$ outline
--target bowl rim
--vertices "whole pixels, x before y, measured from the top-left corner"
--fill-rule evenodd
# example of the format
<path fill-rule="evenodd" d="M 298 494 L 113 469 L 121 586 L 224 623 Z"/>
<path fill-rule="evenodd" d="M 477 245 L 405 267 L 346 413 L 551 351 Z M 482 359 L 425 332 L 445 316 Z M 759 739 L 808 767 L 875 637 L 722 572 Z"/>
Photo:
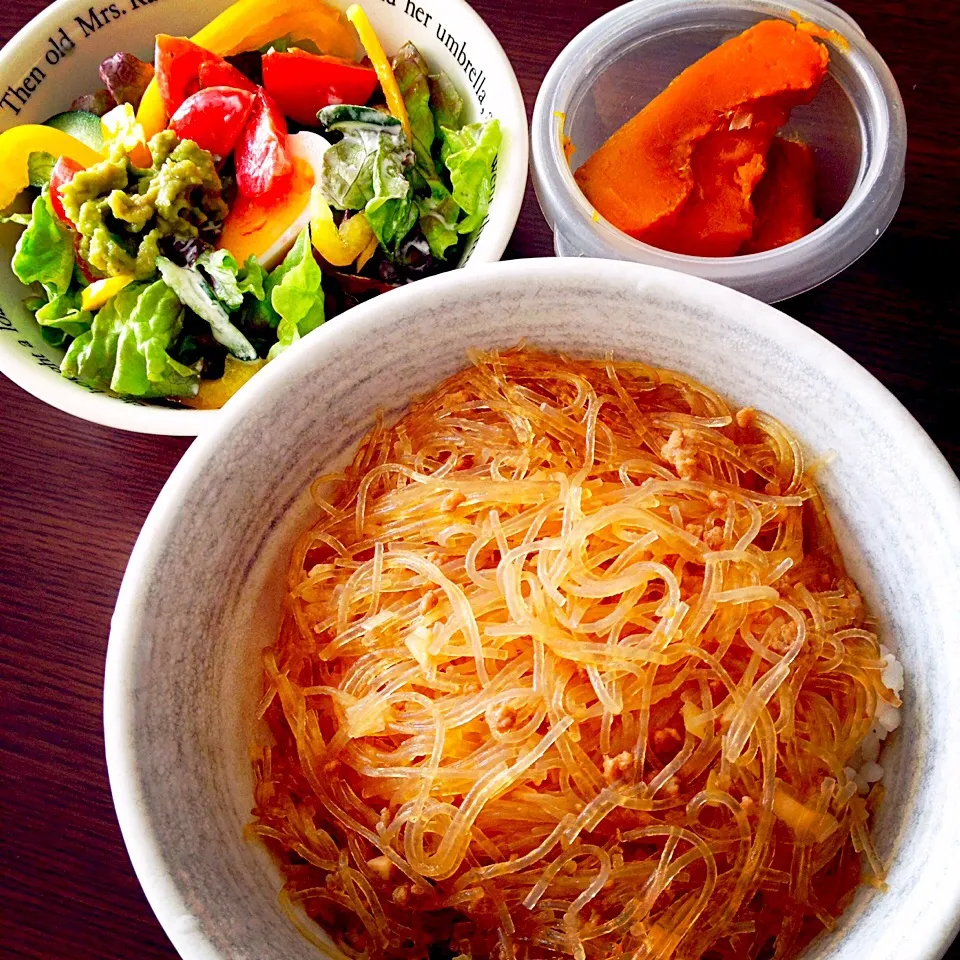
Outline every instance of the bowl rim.
<path fill-rule="evenodd" d="M 767 304 L 714 282 L 653 266 L 600 259 L 533 258 L 486 265 L 466 277 L 444 274 L 389 293 L 354 308 L 345 324 L 319 328 L 303 350 L 286 352 L 265 370 L 256 387 L 243 393 L 213 428 L 193 443 L 166 482 L 144 524 L 126 568 L 112 620 L 106 659 L 103 713 L 106 761 L 115 809 L 132 865 L 155 915 L 184 960 L 227 960 L 197 929 L 181 922 L 191 912 L 164 860 L 140 789 L 134 719 L 138 649 L 138 595 L 154 578 L 151 571 L 161 552 L 160 544 L 173 526 L 182 522 L 179 508 L 189 487 L 211 459 L 221 455 L 233 429 L 258 403 L 260 393 L 283 393 L 285 383 L 322 362 L 327 345 L 341 338 L 349 341 L 367 336 L 376 328 L 381 314 L 401 314 L 428 299 L 458 296 L 466 299 L 492 282 L 521 279 L 532 288 L 561 281 L 608 285 L 612 289 L 636 289 L 653 280 L 670 286 L 680 297 L 709 295 L 723 311 L 740 317 L 740 322 L 815 363 L 829 378 L 841 380 L 864 392 L 881 419 L 912 446 L 941 508 L 941 523 L 960 540 L 960 482 L 938 448 L 916 420 L 881 382 L 841 349 L 811 329 Z M 950 889 L 944 889 L 936 923 L 926 924 L 924 935 L 918 936 L 912 960 L 939 960 L 960 931 L 960 871 Z"/>
<path fill-rule="evenodd" d="M 58 380 L 45 376 L 46 371 L 16 351 L 0 349 L 0 372 L 27 393 L 63 412 L 97 425 L 137 433 L 165 436 L 196 436 L 209 430 L 223 410 L 199 410 L 141 403 L 108 393 L 88 393 L 82 384 L 65 378 Z M 491 202 L 490 217 L 467 262 L 451 271 L 467 270 L 499 261 L 511 239 L 521 211 L 529 170 L 529 129 L 524 99 L 513 64 L 491 28 L 466 0 L 442 0 L 443 4 L 467 22 L 471 31 L 482 34 L 490 44 L 493 62 L 504 79 L 504 97 L 495 117 L 508 125 L 511 132 L 505 157 L 498 158 L 497 186 Z M 40 40 L 63 20 L 64 13 L 78 6 L 81 0 L 56 0 L 20 28 L 0 50 L 0 75 L 15 60 L 24 44 Z"/>
<path fill-rule="evenodd" d="M 773 303 L 819 286 L 855 262 L 880 238 L 894 217 L 903 194 L 907 135 L 905 111 L 899 88 L 889 67 L 854 19 L 827 0 L 691 0 L 691 12 L 718 13 L 726 9 L 755 13 L 759 19 L 774 18 L 794 22 L 799 15 L 843 36 L 847 49 L 828 39 L 831 57 L 843 59 L 873 81 L 876 89 L 868 89 L 878 151 L 863 165 L 849 196 L 834 215 L 802 238 L 768 251 L 715 258 L 676 253 L 630 237 L 596 211 L 575 181 L 573 169 L 563 153 L 558 125 L 567 105 L 560 99 L 573 97 L 584 82 L 578 67 L 593 50 L 637 23 L 645 23 L 677 8 L 671 0 L 631 0 L 596 19 L 570 40 L 552 64 L 538 92 L 531 123 L 533 177 L 540 205 L 553 233 L 557 256 L 577 255 L 577 241 L 564 236 L 564 225 L 581 239 L 590 236 L 589 256 L 604 248 L 604 256 L 665 267 L 731 285 L 751 293 L 768 277 L 780 275 L 778 295 L 764 298 Z M 832 256 L 802 281 L 795 278 L 811 260 L 821 254 L 825 244 Z M 570 77 L 579 77 L 575 87 Z"/>

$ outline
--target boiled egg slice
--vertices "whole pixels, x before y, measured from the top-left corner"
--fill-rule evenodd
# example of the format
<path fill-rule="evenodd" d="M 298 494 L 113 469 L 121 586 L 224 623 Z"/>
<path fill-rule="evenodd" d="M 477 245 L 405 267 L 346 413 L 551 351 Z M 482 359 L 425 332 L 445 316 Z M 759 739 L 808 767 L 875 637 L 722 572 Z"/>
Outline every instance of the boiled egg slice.
<path fill-rule="evenodd" d="M 288 136 L 288 143 L 293 163 L 293 172 L 289 188 L 282 196 L 251 199 L 238 196 L 225 220 L 218 247 L 228 250 L 240 265 L 252 254 L 265 269 L 271 270 L 280 263 L 303 229 L 309 225 L 311 217 L 311 192 L 315 183 L 320 180 L 323 156 L 331 144 L 320 135 L 307 130 Z"/>

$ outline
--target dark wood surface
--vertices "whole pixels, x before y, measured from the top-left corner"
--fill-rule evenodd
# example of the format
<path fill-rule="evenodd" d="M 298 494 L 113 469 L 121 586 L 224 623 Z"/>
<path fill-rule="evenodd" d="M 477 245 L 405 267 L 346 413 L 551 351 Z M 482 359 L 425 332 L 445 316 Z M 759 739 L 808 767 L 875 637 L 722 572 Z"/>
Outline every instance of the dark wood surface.
<path fill-rule="evenodd" d="M 101 722 L 101 683 L 110 618 L 124 568 L 139 529 L 163 483 L 188 445 L 187 440 L 135 436 L 94 426 L 47 407 L 0 376 L 0 844 L 0 951 L 6 957 L 83 960 L 172 958 L 176 955 L 149 909 L 127 859 L 111 803 L 104 761 Z M 901 0 L 841 0 L 888 62 L 904 94 L 910 133 L 905 198 L 891 229 L 863 259 L 820 289 L 783 304 L 783 309 L 842 347 L 889 387 L 931 435 L 956 470 L 960 465 L 960 328 L 956 306 L 960 175 L 960 85 L 956 41 L 960 31 L 960 2 L 912 4 Z M 617 3 L 603 0 L 473 0 L 511 56 L 530 110 L 546 70 L 570 37 Z M 530 188 L 508 257 L 552 255 L 552 241 Z M 44 0 L 1 0 L 0 40 L 5 41 L 45 6 Z"/>

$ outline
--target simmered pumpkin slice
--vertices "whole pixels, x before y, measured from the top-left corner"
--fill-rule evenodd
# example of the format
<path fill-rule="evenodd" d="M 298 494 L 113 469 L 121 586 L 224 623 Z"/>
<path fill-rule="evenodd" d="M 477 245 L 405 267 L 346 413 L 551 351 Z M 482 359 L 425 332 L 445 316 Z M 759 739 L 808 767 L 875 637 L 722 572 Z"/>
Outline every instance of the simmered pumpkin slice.
<path fill-rule="evenodd" d="M 766 156 L 778 128 L 786 119 L 786 111 L 776 102 L 752 106 L 750 114 L 731 120 L 731 128 L 708 133 L 695 147 L 691 161 L 694 180 L 693 190 L 675 217 L 668 218 L 661 227 L 639 234 L 638 238 L 667 250 L 690 255 L 715 257 L 735 255 L 753 233 L 755 217 L 751 198 L 766 169 Z"/>
<path fill-rule="evenodd" d="M 576 173 L 577 182 L 597 211 L 622 230 L 636 237 L 674 215 L 695 189 L 693 155 L 696 145 L 712 132 L 729 128 L 731 119 L 760 103 L 776 103 L 788 113 L 793 106 L 813 100 L 826 74 L 829 57 L 828 49 L 809 33 L 786 21 L 764 20 L 716 48 L 680 74 L 668 87 L 606 141 Z"/>
<path fill-rule="evenodd" d="M 753 195 L 753 202 L 756 219 L 752 236 L 741 249 L 740 253 L 753 253 L 772 249 L 797 240 L 811 232 L 822 222 L 816 214 L 816 169 L 813 151 L 805 143 L 777 137 L 772 143 L 767 155 L 767 171 Z"/>

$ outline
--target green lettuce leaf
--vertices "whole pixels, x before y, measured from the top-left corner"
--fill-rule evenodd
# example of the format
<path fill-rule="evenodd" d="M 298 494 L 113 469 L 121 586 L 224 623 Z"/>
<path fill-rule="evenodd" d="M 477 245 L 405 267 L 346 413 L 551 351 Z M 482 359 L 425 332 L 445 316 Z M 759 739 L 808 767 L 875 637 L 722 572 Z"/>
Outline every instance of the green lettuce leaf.
<path fill-rule="evenodd" d="M 445 259 L 449 248 L 457 244 L 458 238 L 457 223 L 461 212 L 459 206 L 450 193 L 439 181 L 431 181 L 431 197 L 418 199 L 419 212 L 419 225 L 434 257 L 441 260 Z"/>
<path fill-rule="evenodd" d="M 199 386 L 199 372 L 176 361 L 168 351 L 181 332 L 183 311 L 177 295 L 162 281 L 157 281 L 144 288 L 135 304 L 127 322 L 120 331 L 117 348 L 117 361 L 110 388 L 118 393 L 139 396 L 194 396 Z"/>
<path fill-rule="evenodd" d="M 366 209 L 371 200 L 378 198 L 385 200 L 398 198 L 398 189 L 395 182 L 396 175 L 406 180 L 406 171 L 413 167 L 416 159 L 398 122 L 393 118 L 369 109 L 335 105 L 320 111 L 320 117 L 330 131 L 341 133 L 344 138 L 324 152 L 319 187 L 327 202 L 335 209 L 357 211 Z"/>
<path fill-rule="evenodd" d="M 161 279 L 150 284 L 131 284 L 116 295 L 93 317 L 91 328 L 77 337 L 70 345 L 60 367 L 63 374 L 96 386 L 108 388 L 119 394 L 142 397 L 192 396 L 197 393 L 200 372 L 177 361 L 167 352 L 181 331 L 183 310 L 178 297 Z"/>
<path fill-rule="evenodd" d="M 254 255 L 250 255 L 237 275 L 237 287 L 242 295 L 251 295 L 259 301 L 264 299 L 265 295 L 264 285 L 267 273 Z"/>
<path fill-rule="evenodd" d="M 61 373 L 65 376 L 77 379 L 95 386 L 109 389 L 116 363 L 116 353 L 120 330 L 123 324 L 123 316 L 131 310 L 138 295 L 139 285 L 131 284 L 106 303 L 93 317 L 91 329 L 82 334 L 71 343 L 61 364 Z"/>
<path fill-rule="evenodd" d="M 34 314 L 48 303 L 47 298 L 44 296 L 34 294 L 28 296 L 22 301 L 25 308 L 30 312 Z"/>
<path fill-rule="evenodd" d="M 243 303 L 243 295 L 239 288 L 238 281 L 239 266 L 233 256 L 226 250 L 205 251 L 195 262 L 195 266 L 201 267 L 209 280 L 216 296 L 228 310 L 237 310 Z"/>
<path fill-rule="evenodd" d="M 82 310 L 80 292 L 73 290 L 41 305 L 35 311 L 35 317 L 42 330 L 46 341 L 58 347 L 68 338 L 76 338 L 90 329 L 93 317 L 89 311 Z"/>
<path fill-rule="evenodd" d="M 25 227 L 30 226 L 32 219 L 32 214 L 14 213 L 9 215 L 0 216 L 0 224 L 6 224 L 10 223 Z"/>
<path fill-rule="evenodd" d="M 407 155 L 399 152 L 389 138 L 381 137 L 373 168 L 373 196 L 364 207 L 364 212 L 381 246 L 388 251 L 394 251 L 399 243 L 414 228 L 418 218 L 418 209 L 413 197 L 413 191 L 406 177 Z"/>
<path fill-rule="evenodd" d="M 49 300 L 66 293 L 70 286 L 74 264 L 74 249 L 72 236 L 53 211 L 49 198 L 49 191 L 46 187 L 33 203 L 31 220 L 18 240 L 12 263 L 13 272 L 25 284 L 39 282 L 43 287 Z"/>
<path fill-rule="evenodd" d="M 181 267 L 164 257 L 158 257 L 157 266 L 166 285 L 171 288 L 182 303 L 209 324 L 213 337 L 238 359 L 247 361 L 259 359 L 257 351 L 245 336 L 231 321 L 228 313 L 198 269 Z"/>
<path fill-rule="evenodd" d="M 433 113 L 430 106 L 430 89 L 427 64 L 414 44 L 408 41 L 398 52 L 392 63 L 393 71 L 406 106 L 413 140 L 412 146 L 416 157 L 416 167 L 425 181 L 437 179 L 437 173 L 432 154 L 433 145 L 436 137 L 436 130 Z"/>
<path fill-rule="evenodd" d="M 201 267 L 210 281 L 216 296 L 230 312 L 238 309 L 243 305 L 244 294 L 251 294 L 259 300 L 264 298 L 263 284 L 265 276 L 265 272 L 254 256 L 249 257 L 243 267 L 239 266 L 233 256 L 225 249 L 202 253 L 194 265 Z"/>
<path fill-rule="evenodd" d="M 268 277 L 265 288 L 268 300 L 279 318 L 277 329 L 277 342 L 268 353 L 268 359 L 272 359 L 303 336 L 320 326 L 325 320 L 324 295 L 322 287 L 322 273 L 313 255 L 310 239 L 309 228 L 303 228 L 293 247 L 284 260 Z"/>
<path fill-rule="evenodd" d="M 494 119 L 486 122 L 470 124 L 457 131 L 446 127 L 441 130 L 444 141 L 441 156 L 450 174 L 454 199 L 467 216 L 458 226 L 458 233 L 470 234 L 483 223 L 488 211 L 493 185 L 493 168 L 502 140 L 502 135 L 498 119 Z"/>
<path fill-rule="evenodd" d="M 341 210 L 363 210 L 381 246 L 388 251 L 394 251 L 399 243 L 415 226 L 419 215 L 409 177 L 417 160 L 397 122 L 367 108 L 335 106 L 326 108 L 319 114 L 328 129 L 343 134 L 343 139 L 325 152 L 320 181 L 321 192 L 330 205 Z"/>
<path fill-rule="evenodd" d="M 325 151 L 323 158 L 320 182 L 320 190 L 330 205 L 339 210 L 362 210 L 373 196 L 373 170 L 380 144 L 381 135 L 379 131 L 361 129 L 351 133 Z"/>

